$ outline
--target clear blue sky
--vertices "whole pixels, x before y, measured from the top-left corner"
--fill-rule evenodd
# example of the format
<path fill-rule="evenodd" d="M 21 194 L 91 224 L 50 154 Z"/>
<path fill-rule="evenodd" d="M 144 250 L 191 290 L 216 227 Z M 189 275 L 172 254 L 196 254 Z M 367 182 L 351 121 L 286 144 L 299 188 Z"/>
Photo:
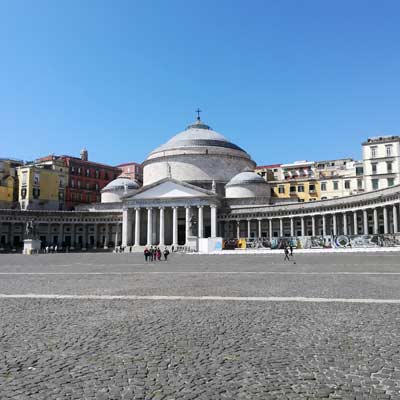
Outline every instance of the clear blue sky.
<path fill-rule="evenodd" d="M 87 146 L 91 160 L 113 164 L 131 161 L 143 161 L 148 153 L 194 120 L 196 107 L 202 108 L 204 121 L 242 147 L 260 164 L 345 157 L 361 158 L 361 142 L 369 136 L 400 133 L 400 2 L 380 0 L 292 0 L 272 1 L 263 0 L 143 1 L 59 0 L 0 0 L 0 157 L 13 157 L 28 160 L 52 153 L 78 155 L 81 147 Z"/>

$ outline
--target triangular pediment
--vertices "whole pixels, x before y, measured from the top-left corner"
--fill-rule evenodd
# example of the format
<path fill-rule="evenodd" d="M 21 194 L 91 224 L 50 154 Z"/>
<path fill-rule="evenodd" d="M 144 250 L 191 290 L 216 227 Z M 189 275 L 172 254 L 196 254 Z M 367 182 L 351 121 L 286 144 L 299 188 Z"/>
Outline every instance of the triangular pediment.
<path fill-rule="evenodd" d="M 209 191 L 201 189 L 189 184 L 183 184 L 176 181 L 168 180 L 149 186 L 148 188 L 144 187 L 142 190 L 128 199 L 161 199 L 182 198 L 186 198 L 211 197 Z"/>

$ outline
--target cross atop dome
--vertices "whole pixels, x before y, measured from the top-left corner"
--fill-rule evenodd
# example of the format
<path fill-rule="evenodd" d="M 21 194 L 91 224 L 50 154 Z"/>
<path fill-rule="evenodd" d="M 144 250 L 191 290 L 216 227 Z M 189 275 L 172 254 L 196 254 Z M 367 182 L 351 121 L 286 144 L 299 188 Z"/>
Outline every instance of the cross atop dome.
<path fill-rule="evenodd" d="M 200 120 L 200 113 L 203 111 L 199 109 L 201 108 L 197 108 L 197 110 L 195 112 L 198 114 L 197 119 L 199 122 Z"/>

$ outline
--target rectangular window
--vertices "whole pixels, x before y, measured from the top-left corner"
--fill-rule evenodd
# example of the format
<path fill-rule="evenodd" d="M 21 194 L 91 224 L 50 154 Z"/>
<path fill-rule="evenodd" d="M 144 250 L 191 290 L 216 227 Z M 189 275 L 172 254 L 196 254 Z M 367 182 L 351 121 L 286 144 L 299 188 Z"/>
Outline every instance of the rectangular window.
<path fill-rule="evenodd" d="M 88 181 L 86 184 L 86 189 L 89 190 L 90 190 L 90 184 Z"/>
<path fill-rule="evenodd" d="M 356 175 L 363 175 L 363 167 L 356 167 Z"/>
<path fill-rule="evenodd" d="M 80 188 L 81 188 L 81 183 L 78 179 L 77 183 L 77 187 Z"/>
<path fill-rule="evenodd" d="M 360 190 L 361 190 L 363 186 L 362 181 L 363 183 L 362 179 L 357 179 L 357 189 Z"/>
<path fill-rule="evenodd" d="M 95 170 L 95 178 L 97 178 L 98 179 L 100 175 L 99 170 Z"/>
<path fill-rule="evenodd" d="M 105 178 L 105 180 L 108 180 L 109 178 L 108 172 L 105 172 L 105 176 L 104 174 Z"/>
<path fill-rule="evenodd" d="M 387 181 L 388 188 L 389 187 L 394 185 L 394 178 L 388 178 Z"/>
<path fill-rule="evenodd" d="M 392 145 L 386 145 L 386 155 L 387 157 L 391 157 L 392 155 Z"/>
<path fill-rule="evenodd" d="M 344 185 L 345 189 L 350 189 L 350 180 L 345 180 Z"/>
<path fill-rule="evenodd" d="M 90 177 L 90 169 L 86 169 L 86 176 L 89 177 Z"/>
<path fill-rule="evenodd" d="M 78 175 L 81 175 L 82 172 L 80 167 L 78 167 Z"/>
<path fill-rule="evenodd" d="M 71 166 L 71 173 L 75 173 L 75 167 L 73 166 Z"/>
<path fill-rule="evenodd" d="M 392 173 L 392 162 L 388 162 L 386 163 L 387 165 L 387 173 Z"/>
<path fill-rule="evenodd" d="M 75 183 L 74 179 L 71 179 L 71 187 L 74 188 L 75 187 Z"/>
<path fill-rule="evenodd" d="M 96 182 L 95 186 L 95 190 L 98 191 L 99 190 L 99 186 Z"/>
<path fill-rule="evenodd" d="M 285 187 L 283 186 L 279 186 L 278 189 L 278 193 L 283 194 L 285 193 Z"/>
<path fill-rule="evenodd" d="M 379 180 L 377 179 L 372 179 L 372 186 L 373 190 L 375 190 L 379 189 Z"/>
<path fill-rule="evenodd" d="M 298 192 L 304 192 L 304 185 L 299 185 L 298 188 Z"/>
<path fill-rule="evenodd" d="M 27 173 L 25 170 L 22 174 L 22 185 L 26 185 L 27 183 Z"/>
<path fill-rule="evenodd" d="M 333 184 L 333 190 L 338 190 L 339 188 L 338 181 L 334 181 Z"/>
<path fill-rule="evenodd" d="M 326 182 L 322 182 L 321 185 L 321 191 L 326 191 L 327 189 L 327 183 Z"/>
<path fill-rule="evenodd" d="M 372 170 L 372 174 L 376 174 L 377 172 L 377 163 L 373 163 L 371 164 Z"/>
<path fill-rule="evenodd" d="M 370 147 L 371 151 L 371 158 L 376 158 L 377 152 L 377 147 L 375 146 L 371 147 L 373 146 Z"/>
<path fill-rule="evenodd" d="M 296 191 L 296 187 L 294 186 L 290 186 L 290 193 L 295 193 Z"/>
<path fill-rule="evenodd" d="M 310 184 L 309 187 L 309 192 L 315 192 L 315 185 L 314 184 Z"/>

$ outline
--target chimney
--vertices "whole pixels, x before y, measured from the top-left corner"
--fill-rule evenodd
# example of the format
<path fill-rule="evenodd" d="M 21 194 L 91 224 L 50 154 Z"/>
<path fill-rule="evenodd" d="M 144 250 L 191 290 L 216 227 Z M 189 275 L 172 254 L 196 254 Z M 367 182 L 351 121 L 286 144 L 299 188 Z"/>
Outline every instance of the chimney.
<path fill-rule="evenodd" d="M 80 152 L 80 154 L 81 160 L 86 161 L 88 161 L 88 152 L 86 148 L 83 148 Z"/>

